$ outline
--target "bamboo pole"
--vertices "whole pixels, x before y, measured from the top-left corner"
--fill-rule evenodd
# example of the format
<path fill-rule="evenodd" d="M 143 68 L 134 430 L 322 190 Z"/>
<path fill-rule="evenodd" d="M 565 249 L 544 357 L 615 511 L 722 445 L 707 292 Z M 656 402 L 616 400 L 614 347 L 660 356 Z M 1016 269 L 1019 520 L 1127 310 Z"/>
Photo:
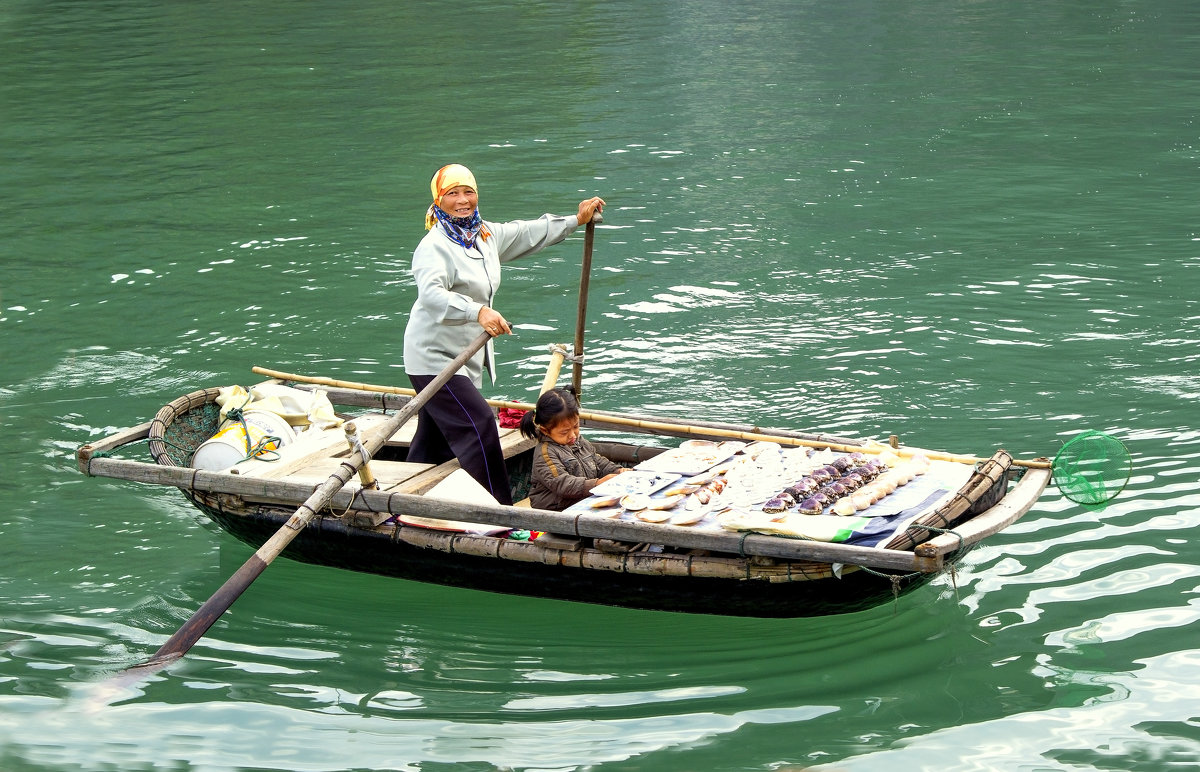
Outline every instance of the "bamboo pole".
<path fill-rule="evenodd" d="M 586 313 L 589 289 L 594 236 L 596 224 L 603 221 L 602 215 L 596 212 L 586 226 L 582 263 L 580 289 L 575 333 L 572 383 L 577 399 L 581 399 L 582 391 L 581 387 Z"/>
<path fill-rule="evenodd" d="M 358 476 L 363 489 L 377 489 L 379 485 L 371 468 L 369 459 L 365 459 L 358 470 Z M 344 424 L 343 428 L 347 444 L 351 453 L 363 449 L 356 424 L 351 420 Z"/>
<path fill-rule="evenodd" d="M 781 445 L 826 448 L 839 452 L 864 452 L 877 454 L 889 450 L 901 456 L 925 455 L 928 459 L 974 465 L 988 460 L 977 456 L 955 454 L 912 447 L 893 448 L 886 444 L 867 442 L 859 443 L 811 439 L 747 430 L 702 426 L 679 422 L 624 417 L 596 412 L 580 411 L 581 420 L 611 426 L 635 428 L 647 432 L 667 432 L 679 436 L 774 442 Z M 411 389 L 338 380 L 320 376 L 302 376 L 254 366 L 254 373 L 281 380 L 357 390 L 406 395 L 415 394 Z M 1051 469 L 1051 463 L 1048 459 L 1040 458 L 1032 460 L 1013 459 L 1013 465 L 1036 469 Z M 533 404 L 511 401 L 487 400 L 489 405 L 500 408 L 533 409 Z"/>
<path fill-rule="evenodd" d="M 538 394 L 542 394 L 552 389 L 556 386 L 565 357 L 565 344 L 556 344 L 550 348 L 551 359 Z"/>
<path fill-rule="evenodd" d="M 617 539 L 631 542 L 668 543 L 680 547 L 734 554 L 759 555 L 787 560 L 809 560 L 870 566 L 898 570 L 922 570 L 910 551 L 891 550 L 723 531 L 714 531 L 638 521 L 615 520 L 605 517 L 495 504 L 479 504 L 426 497 L 422 495 L 380 490 L 339 490 L 326 502 L 328 507 L 339 512 L 355 507 L 374 512 L 481 523 L 584 537 Z M 89 465 L 91 476 L 114 478 L 149 484 L 167 485 L 198 493 L 235 495 L 249 501 L 283 502 L 296 500 L 313 489 L 307 484 L 183 467 L 162 466 L 151 463 L 100 456 L 80 461 Z"/>

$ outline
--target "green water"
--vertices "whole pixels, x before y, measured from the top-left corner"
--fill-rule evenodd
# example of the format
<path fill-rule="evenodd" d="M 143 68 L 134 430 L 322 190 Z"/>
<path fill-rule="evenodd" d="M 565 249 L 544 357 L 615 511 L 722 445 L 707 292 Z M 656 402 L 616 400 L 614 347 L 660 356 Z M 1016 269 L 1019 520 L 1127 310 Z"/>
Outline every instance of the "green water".
<path fill-rule="evenodd" d="M 1161 770 L 1200 759 L 1199 552 L 1191 529 L 1200 524 L 1198 136 L 1200 10 L 1186 2 L 613 2 L 605 3 L 3 3 L 0 13 L 0 548 L 0 768 L 7 770 L 796 770 L 822 764 L 837 770 Z M 588 314 L 586 394 L 590 406 L 882 437 L 959 452 L 1047 455 L 1084 428 L 1120 436 L 1136 463 L 1129 489 L 1103 511 L 1073 506 L 1052 488 L 1028 517 L 972 554 L 956 574 L 886 607 L 839 617 L 777 621 L 640 612 L 440 588 L 277 561 L 186 658 L 135 692 L 105 701 L 103 679 L 153 652 L 251 553 L 170 491 L 80 476 L 72 454 L 84 442 L 149 418 L 161 404 L 195 387 L 253 383 L 252 365 L 403 386 L 401 333 L 414 295 L 406 265 L 421 232 L 431 171 L 454 160 L 476 171 L 484 216 L 498 220 L 569 211 L 595 193 L 610 202 L 597 238 Z M 573 339 L 582 238 L 507 267 L 498 305 L 518 331 L 500 345 L 501 379 L 489 396 L 526 399 L 538 389 L 549 344 Z"/>

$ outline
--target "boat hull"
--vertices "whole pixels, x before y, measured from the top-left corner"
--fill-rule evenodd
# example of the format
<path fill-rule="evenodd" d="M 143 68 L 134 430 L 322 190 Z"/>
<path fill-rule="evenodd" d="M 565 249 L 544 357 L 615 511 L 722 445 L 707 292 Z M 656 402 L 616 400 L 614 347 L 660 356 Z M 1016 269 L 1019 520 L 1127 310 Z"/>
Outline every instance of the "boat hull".
<path fill-rule="evenodd" d="M 986 461 L 980 460 L 961 489 L 875 547 L 829 544 L 818 540 L 696 529 L 526 508 L 474 505 L 424 494 L 458 465 L 408 465 L 406 460 L 375 456 L 372 469 L 399 476 L 380 489 L 339 490 L 310 518 L 299 518 L 297 509 L 342 461 L 337 454 L 346 452 L 344 435 L 313 435 L 308 446 L 278 466 L 250 461 L 228 471 L 203 471 L 186 465 L 191 451 L 217 431 L 216 388 L 186 394 L 163 407 L 151 421 L 77 450 L 77 460 L 83 473 L 173 486 L 223 529 L 256 549 L 285 528 L 300 528 L 282 554 L 293 560 L 389 577 L 492 592 L 650 610 L 748 617 L 809 617 L 854 612 L 884 604 L 924 586 L 984 539 L 1016 521 L 1033 506 L 1049 480 L 1049 470 L 1030 470 L 1010 489 L 1011 456 L 1001 450 Z M 633 425 L 659 437 L 679 436 L 673 432 L 717 438 L 746 431 L 618 419 L 596 414 L 597 424 Z M 533 448 L 514 443 L 506 457 L 515 492 L 528 483 Z M 608 444 L 604 454 L 631 465 L 663 451 L 659 446 Z M 113 457 L 113 453 L 148 438 L 153 464 Z M 835 447 L 839 440 L 768 434 L 766 441 Z M 535 541 L 507 538 L 511 529 L 535 529 L 552 535 Z M 395 404 L 363 405 L 358 394 L 343 394 L 337 404 L 390 410 Z M 487 523 L 495 535 L 471 533 L 470 523 Z M 391 452 L 406 454 L 406 446 L 392 435 Z M 370 414 L 354 413 L 354 422 L 362 428 Z"/>
<path fill-rule="evenodd" d="M 851 566 L 845 567 L 841 577 L 792 581 L 656 575 L 513 560 L 442 551 L 414 546 L 382 532 L 356 528 L 330 516 L 316 519 L 295 538 L 282 555 L 306 563 L 426 583 L 499 593 L 640 609 L 742 617 L 789 618 L 834 615 L 872 608 L 914 591 L 937 575 L 916 573 L 893 577 L 884 573 Z M 251 512 L 230 512 L 189 494 L 194 504 L 224 530 L 255 549 L 287 522 L 293 512 L 261 507 Z"/>

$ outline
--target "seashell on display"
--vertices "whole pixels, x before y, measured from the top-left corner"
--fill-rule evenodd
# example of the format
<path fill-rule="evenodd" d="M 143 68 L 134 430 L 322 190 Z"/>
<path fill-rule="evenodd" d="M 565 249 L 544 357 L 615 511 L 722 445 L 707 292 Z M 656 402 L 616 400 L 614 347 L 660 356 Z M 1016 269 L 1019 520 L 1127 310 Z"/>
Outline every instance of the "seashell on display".
<path fill-rule="evenodd" d="M 697 508 L 689 511 L 685 507 L 685 511 L 678 514 L 673 514 L 670 518 L 670 524 L 681 526 L 689 526 L 694 525 L 704 519 L 707 514 L 706 510 Z"/>
<path fill-rule="evenodd" d="M 843 497 L 834 503 L 832 510 L 836 515 L 847 516 L 855 514 L 857 510 L 856 506 L 850 497 Z"/>
<path fill-rule="evenodd" d="M 767 441 L 756 441 L 747 445 L 742 449 L 742 453 L 754 459 L 758 458 L 769 451 L 776 455 L 780 452 L 781 447 L 778 443 Z"/>
<path fill-rule="evenodd" d="M 765 502 L 762 506 L 762 511 L 771 514 L 781 513 L 787 510 L 794 502 L 793 498 L 784 496 L 775 496 Z"/>
<path fill-rule="evenodd" d="M 650 502 L 650 498 L 647 494 L 628 494 L 620 499 L 620 504 L 625 510 L 634 511 L 642 510 L 649 506 Z"/>
<path fill-rule="evenodd" d="M 799 504 L 798 511 L 803 514 L 820 514 L 824 509 L 825 505 L 824 501 L 819 500 L 815 498 L 809 498 Z"/>

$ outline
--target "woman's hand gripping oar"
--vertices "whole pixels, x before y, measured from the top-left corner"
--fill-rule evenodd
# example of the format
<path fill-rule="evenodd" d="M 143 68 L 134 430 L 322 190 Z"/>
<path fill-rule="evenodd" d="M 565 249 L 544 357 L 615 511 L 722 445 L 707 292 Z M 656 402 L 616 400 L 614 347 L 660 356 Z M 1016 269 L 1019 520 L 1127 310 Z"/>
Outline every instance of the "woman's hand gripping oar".
<path fill-rule="evenodd" d="M 238 571 L 234 573 L 150 659 L 124 672 L 139 675 L 158 670 L 183 656 L 207 631 L 211 626 L 286 547 L 373 454 L 403 425 L 414 416 L 435 393 L 477 352 L 487 343 L 492 336 L 486 332 L 481 334 L 429 384 L 375 431 L 364 445 L 366 456 L 360 451 L 354 451 L 328 479 L 297 509 L 295 513 Z"/>

